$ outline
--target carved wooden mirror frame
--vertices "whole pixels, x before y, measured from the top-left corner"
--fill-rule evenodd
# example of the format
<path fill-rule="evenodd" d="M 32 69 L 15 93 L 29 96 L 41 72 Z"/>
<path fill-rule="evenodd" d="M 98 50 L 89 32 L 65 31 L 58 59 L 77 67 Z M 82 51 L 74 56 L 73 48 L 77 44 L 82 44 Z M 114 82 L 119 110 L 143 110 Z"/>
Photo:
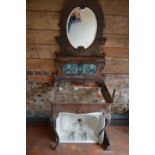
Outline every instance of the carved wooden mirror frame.
<path fill-rule="evenodd" d="M 60 46 L 60 51 L 58 55 L 61 56 L 97 56 L 102 56 L 103 58 L 104 54 L 102 53 L 100 53 L 100 45 L 105 43 L 106 39 L 107 38 L 103 37 L 103 33 L 102 33 L 105 26 L 104 25 L 104 15 L 101 7 L 98 1 L 99 0 L 67 0 L 62 11 L 59 22 L 60 30 L 60 34 L 56 39 Z M 77 7 L 83 8 L 87 7 L 92 10 L 96 17 L 97 23 L 97 29 L 96 36 L 92 44 L 86 49 L 85 49 L 81 47 L 77 48 L 77 49 L 72 46 L 68 38 L 66 28 L 67 24 L 67 20 L 69 15 L 74 8 L 76 8 Z"/>

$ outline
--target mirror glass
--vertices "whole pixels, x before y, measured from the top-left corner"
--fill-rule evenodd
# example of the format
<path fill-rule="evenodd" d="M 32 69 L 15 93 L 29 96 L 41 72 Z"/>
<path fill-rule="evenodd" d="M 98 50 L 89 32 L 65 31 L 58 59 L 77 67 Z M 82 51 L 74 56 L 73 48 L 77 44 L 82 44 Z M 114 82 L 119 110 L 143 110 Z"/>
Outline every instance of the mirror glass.
<path fill-rule="evenodd" d="M 70 42 L 73 47 L 77 49 L 79 47 L 84 47 L 86 49 L 92 44 L 96 36 L 97 28 L 97 22 L 96 17 L 93 11 L 90 9 L 86 7 L 83 9 L 79 8 L 81 7 L 77 7 L 73 9 L 69 15 L 67 22 L 67 27 L 66 25 L 67 31 L 67 35 Z"/>

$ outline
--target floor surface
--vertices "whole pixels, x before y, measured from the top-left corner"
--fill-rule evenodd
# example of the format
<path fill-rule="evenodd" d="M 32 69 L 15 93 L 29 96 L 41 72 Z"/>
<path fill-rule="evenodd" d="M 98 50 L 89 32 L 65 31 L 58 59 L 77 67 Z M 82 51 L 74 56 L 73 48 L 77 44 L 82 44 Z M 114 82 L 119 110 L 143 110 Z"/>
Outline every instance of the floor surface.
<path fill-rule="evenodd" d="M 128 148 L 129 143 L 128 138 L 129 140 L 129 130 L 127 126 L 110 126 L 107 131 L 109 138 L 111 143 L 112 149 L 111 151 L 104 151 L 99 145 L 95 144 L 60 144 L 57 149 L 53 151 L 50 147 L 51 140 L 51 136 L 50 127 L 47 125 L 43 124 L 39 124 L 37 125 L 27 125 L 27 133 L 26 137 L 27 139 L 26 154 L 29 155 L 129 155 L 129 146 Z"/>

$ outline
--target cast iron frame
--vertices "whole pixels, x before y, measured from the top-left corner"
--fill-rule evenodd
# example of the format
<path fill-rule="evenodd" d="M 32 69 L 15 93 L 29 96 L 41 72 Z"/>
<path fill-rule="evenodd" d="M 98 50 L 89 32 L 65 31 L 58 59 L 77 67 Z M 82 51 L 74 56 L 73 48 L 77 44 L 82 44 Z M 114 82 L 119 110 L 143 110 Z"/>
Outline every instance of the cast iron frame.
<path fill-rule="evenodd" d="M 109 139 L 106 131 L 107 126 L 110 125 L 111 117 L 111 109 L 112 103 L 114 98 L 115 90 L 114 90 L 112 95 L 111 96 L 105 84 L 104 79 L 104 75 L 102 72 L 103 68 L 104 70 L 105 62 L 105 54 L 100 52 L 100 45 L 105 43 L 106 39 L 107 38 L 103 36 L 103 30 L 105 26 L 104 21 L 104 15 L 101 7 L 98 0 L 66 0 L 66 3 L 64 4 L 64 8 L 61 13 L 59 27 L 60 25 L 60 35 L 56 37 L 56 40 L 60 46 L 60 52 L 56 54 L 56 58 L 57 70 L 55 76 L 55 83 L 54 87 L 56 87 L 59 82 L 64 81 L 75 82 L 82 83 L 92 81 L 96 82 L 101 89 L 101 92 L 107 104 L 103 105 L 95 105 L 95 108 L 92 106 L 93 104 L 86 105 L 76 104 L 63 105 L 63 109 L 61 104 L 52 102 L 51 105 L 51 115 L 50 122 L 52 130 L 54 134 L 52 141 L 56 144 L 52 145 L 52 149 L 56 149 L 59 143 L 59 137 L 57 132 L 56 131 L 56 119 L 58 115 L 59 112 L 64 112 L 85 113 L 91 112 L 102 111 L 104 116 L 105 116 L 106 122 L 106 127 L 102 129 L 102 133 L 104 131 L 104 137 L 103 141 L 101 145 L 106 151 L 111 150 L 111 147 Z M 95 38 L 94 41 L 91 46 L 86 49 L 82 47 L 75 49 L 70 43 L 67 36 L 66 27 L 68 16 L 72 10 L 77 7 L 82 7 L 80 8 L 88 7 L 94 12 L 97 19 L 97 33 Z M 64 75 L 63 70 L 63 65 L 69 63 L 75 63 L 79 64 L 84 63 L 92 63 L 96 64 L 97 68 L 97 73 L 93 76 L 89 75 L 85 76 L 70 76 Z M 81 106 L 85 106 L 86 107 L 88 106 L 87 110 L 83 111 L 81 111 Z"/>

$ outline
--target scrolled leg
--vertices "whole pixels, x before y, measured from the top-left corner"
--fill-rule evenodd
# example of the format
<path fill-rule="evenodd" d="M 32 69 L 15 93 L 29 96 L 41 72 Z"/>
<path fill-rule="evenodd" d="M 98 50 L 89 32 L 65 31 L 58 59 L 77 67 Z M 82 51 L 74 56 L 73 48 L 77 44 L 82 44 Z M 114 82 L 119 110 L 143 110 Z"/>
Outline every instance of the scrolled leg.
<path fill-rule="evenodd" d="M 106 131 L 104 133 L 104 137 L 102 145 L 103 149 L 107 151 L 111 151 L 111 147 L 109 139 Z"/>
<path fill-rule="evenodd" d="M 56 120 L 55 119 L 51 119 L 50 121 L 52 133 L 52 142 L 50 146 L 54 151 L 57 147 L 59 143 L 59 137 L 56 131 Z"/>

